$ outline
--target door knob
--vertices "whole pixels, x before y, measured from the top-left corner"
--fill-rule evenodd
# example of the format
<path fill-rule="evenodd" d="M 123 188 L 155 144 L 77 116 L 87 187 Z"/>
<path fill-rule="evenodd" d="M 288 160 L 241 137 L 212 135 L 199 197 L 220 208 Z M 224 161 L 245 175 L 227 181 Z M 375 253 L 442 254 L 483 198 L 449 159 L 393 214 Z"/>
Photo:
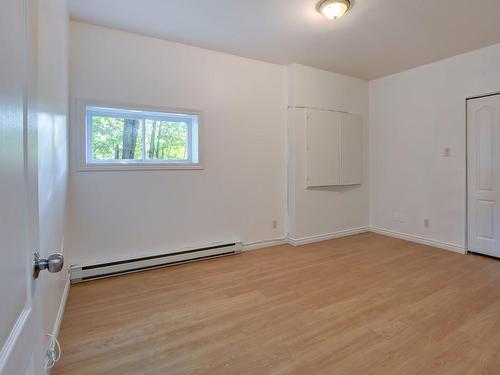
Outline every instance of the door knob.
<path fill-rule="evenodd" d="M 50 273 L 56 273 L 61 271 L 63 267 L 64 263 L 64 256 L 60 253 L 56 253 L 52 254 L 46 259 L 40 258 L 39 252 L 35 252 L 34 256 L 33 265 L 33 275 L 35 279 L 37 279 L 41 270 L 47 269 Z"/>

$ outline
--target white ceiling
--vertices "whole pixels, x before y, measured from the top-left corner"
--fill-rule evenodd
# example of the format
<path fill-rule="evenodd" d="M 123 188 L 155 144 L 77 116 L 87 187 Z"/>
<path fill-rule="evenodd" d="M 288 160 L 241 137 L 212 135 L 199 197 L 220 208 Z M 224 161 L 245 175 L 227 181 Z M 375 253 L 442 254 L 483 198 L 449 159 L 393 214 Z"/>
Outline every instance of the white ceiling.
<path fill-rule="evenodd" d="M 500 42 L 500 0 L 354 0 L 352 9 L 340 20 L 330 22 L 315 11 L 317 0 L 70 0 L 70 11 L 73 19 L 143 34 L 247 57 L 281 64 L 298 63 L 367 79 L 373 79 Z"/>

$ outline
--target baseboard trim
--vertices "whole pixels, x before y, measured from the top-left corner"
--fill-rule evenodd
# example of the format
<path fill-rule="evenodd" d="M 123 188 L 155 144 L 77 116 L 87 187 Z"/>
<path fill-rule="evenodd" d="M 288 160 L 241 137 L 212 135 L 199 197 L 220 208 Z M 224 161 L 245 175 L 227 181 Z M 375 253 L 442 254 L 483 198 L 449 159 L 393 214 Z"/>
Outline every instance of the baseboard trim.
<path fill-rule="evenodd" d="M 60 303 L 56 317 L 51 334 L 52 336 L 51 340 L 48 341 L 48 346 L 45 351 L 46 354 L 52 343 L 53 339 L 58 339 L 62 323 L 63 317 L 70 288 L 71 284 L 70 277 L 70 270 L 68 270 L 64 289 L 62 294 Z M 52 375 L 52 368 L 46 368 L 46 375 Z"/>
<path fill-rule="evenodd" d="M 69 293 L 71 283 L 70 280 L 70 275 L 69 271 L 68 271 L 65 285 L 61 299 L 58 311 L 54 325 L 52 335 L 53 333 L 54 337 L 58 338 L 66 305 L 67 300 Z"/>
<path fill-rule="evenodd" d="M 300 238 L 296 238 L 288 237 L 287 241 L 289 245 L 295 246 L 299 246 L 317 242 L 319 242 L 339 238 L 359 234 L 364 233 L 369 231 L 369 227 L 360 227 L 351 229 L 338 231 L 324 234 L 305 237 Z"/>
<path fill-rule="evenodd" d="M 271 247 L 289 244 L 296 247 L 297 246 L 334 239 L 362 233 L 369 232 L 370 231 L 369 227 L 360 227 L 351 229 L 338 231 L 329 233 L 305 237 L 299 238 L 295 238 L 288 236 L 281 238 L 274 239 L 270 240 L 266 240 L 258 241 L 250 243 L 243 244 L 242 249 L 243 252 L 261 249 Z"/>
<path fill-rule="evenodd" d="M 262 249 L 277 246 L 289 244 L 286 238 L 281 239 L 267 240 L 259 241 L 247 244 L 243 244 L 242 248 L 242 252 L 244 252 Z"/>
<path fill-rule="evenodd" d="M 377 227 L 370 227 L 369 230 L 375 233 L 391 237 L 405 240 L 421 244 L 427 245 L 446 250 L 462 254 L 466 253 L 465 247 L 454 244 L 432 239 L 415 235 L 403 233 L 395 231 Z"/>

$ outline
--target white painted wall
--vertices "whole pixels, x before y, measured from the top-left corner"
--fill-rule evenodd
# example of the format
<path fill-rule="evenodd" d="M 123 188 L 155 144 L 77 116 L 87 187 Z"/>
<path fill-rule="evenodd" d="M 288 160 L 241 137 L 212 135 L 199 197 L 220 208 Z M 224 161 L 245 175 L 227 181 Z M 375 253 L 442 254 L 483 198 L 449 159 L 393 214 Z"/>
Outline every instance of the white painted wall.
<path fill-rule="evenodd" d="M 500 91 L 500 44 L 370 82 L 370 88 L 371 210 L 371 226 L 436 241 L 458 248 L 465 246 L 466 230 L 466 115 L 465 98 Z M 451 151 L 450 157 L 444 157 L 444 150 L 449 147 Z M 430 219 L 430 228 L 424 227 L 424 218 Z"/>
<path fill-rule="evenodd" d="M 252 60 L 161 40 L 71 21 L 70 58 L 70 94 L 72 99 L 81 98 L 142 105 L 188 108 L 203 111 L 203 170 L 179 171 L 171 170 L 149 171 L 76 172 L 73 159 L 70 168 L 70 225 L 65 247 L 70 251 L 73 263 L 88 263 L 174 251 L 180 248 L 227 240 L 258 241 L 285 236 L 286 188 L 285 158 L 286 110 L 286 67 Z M 70 133 L 74 136 L 77 122 L 72 120 Z M 278 228 L 273 229 L 272 220 L 278 220 Z"/>
<path fill-rule="evenodd" d="M 299 65 L 285 67 L 72 21 L 71 26 L 71 97 L 144 105 L 190 108 L 204 112 L 204 145 L 205 171 L 75 172 L 74 164 L 70 169 L 70 217 L 67 244 L 77 264 L 140 256 L 224 240 L 260 241 L 285 236 L 289 220 L 289 236 L 299 242 L 370 226 L 395 234 L 400 233 L 458 249 L 465 245 L 465 97 L 500 90 L 500 46 L 494 46 L 370 82 Z M 289 109 L 292 132 L 287 134 L 286 104 L 344 111 L 361 115 L 364 119 L 365 161 L 363 184 L 359 186 L 305 189 L 305 123 L 295 121 L 305 113 L 303 109 Z M 287 184 L 286 149 L 287 137 L 289 146 L 288 185 L 288 217 L 286 208 Z M 451 157 L 443 157 L 446 147 L 451 149 Z M 430 219 L 430 228 L 423 227 L 424 218 Z M 272 229 L 272 220 L 278 220 L 278 229 Z M 78 123 L 73 121 L 71 134 Z"/>
<path fill-rule="evenodd" d="M 289 89 L 289 107 L 311 107 L 348 112 L 361 115 L 364 121 L 364 164 L 363 183 L 359 185 L 336 187 L 314 188 L 306 189 L 305 165 L 306 137 L 304 115 L 305 109 L 289 109 L 289 199 L 289 209 L 290 237 L 298 243 L 317 238 L 326 238 L 345 231 L 350 231 L 367 227 L 369 222 L 369 189 L 368 156 L 368 82 L 363 80 L 295 64 L 290 66 L 288 71 Z"/>
<path fill-rule="evenodd" d="M 38 2 L 38 84 L 36 99 L 38 118 L 38 182 L 39 238 L 40 252 L 43 258 L 54 252 L 63 251 L 65 219 L 68 163 L 67 142 L 68 82 L 68 48 L 69 20 L 67 0 L 45 0 Z M 45 270 L 36 283 L 42 296 L 43 326 L 44 335 L 58 329 L 57 316 L 66 282 L 68 278 L 67 267 L 70 261 L 66 253 L 66 270 L 56 274 L 50 274 Z"/>

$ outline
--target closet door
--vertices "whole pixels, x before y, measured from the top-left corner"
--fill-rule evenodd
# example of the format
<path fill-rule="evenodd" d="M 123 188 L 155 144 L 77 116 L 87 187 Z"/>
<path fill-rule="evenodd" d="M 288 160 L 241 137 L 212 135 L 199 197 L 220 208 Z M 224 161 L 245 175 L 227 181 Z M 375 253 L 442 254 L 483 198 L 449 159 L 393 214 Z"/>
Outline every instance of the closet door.
<path fill-rule="evenodd" d="M 316 187 L 338 185 L 340 184 L 340 132 L 341 114 L 337 112 L 307 109 L 307 125 L 306 176 L 306 185 L 309 187 Z"/>
<path fill-rule="evenodd" d="M 362 183 L 363 163 L 363 147 L 362 143 L 363 139 L 363 133 L 362 120 L 361 116 L 342 112 L 341 117 L 341 185 L 353 185 Z"/>
<path fill-rule="evenodd" d="M 467 100 L 468 170 L 468 243 L 469 251 L 500 257 L 499 237 L 500 233 L 500 214 L 499 210 L 500 190 L 500 95 Z"/>

